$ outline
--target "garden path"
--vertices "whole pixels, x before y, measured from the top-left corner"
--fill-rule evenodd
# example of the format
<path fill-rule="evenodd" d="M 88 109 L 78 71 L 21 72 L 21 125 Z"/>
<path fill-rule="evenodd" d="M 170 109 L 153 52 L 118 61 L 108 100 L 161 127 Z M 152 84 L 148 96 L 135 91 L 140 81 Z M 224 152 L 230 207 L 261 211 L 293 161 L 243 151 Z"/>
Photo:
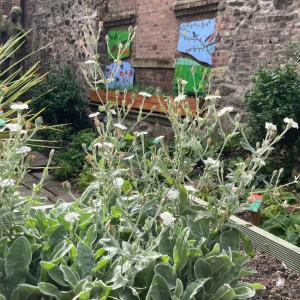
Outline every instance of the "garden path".
<path fill-rule="evenodd" d="M 20 191 L 23 196 L 29 196 L 32 194 L 32 190 L 33 184 L 38 184 L 42 176 L 42 172 L 48 161 L 48 157 L 41 153 L 35 151 L 30 153 L 35 157 L 30 167 L 30 173 L 26 174 L 22 185 Z M 47 178 L 45 179 L 42 191 L 41 192 L 41 196 L 48 198 L 48 203 L 44 204 L 51 204 L 56 203 L 59 199 L 63 199 L 64 201 L 69 202 L 73 201 L 74 199 L 67 190 L 63 188 L 62 182 L 56 180 L 53 176 L 49 174 Z M 72 192 L 75 197 L 78 196 L 77 194 Z"/>

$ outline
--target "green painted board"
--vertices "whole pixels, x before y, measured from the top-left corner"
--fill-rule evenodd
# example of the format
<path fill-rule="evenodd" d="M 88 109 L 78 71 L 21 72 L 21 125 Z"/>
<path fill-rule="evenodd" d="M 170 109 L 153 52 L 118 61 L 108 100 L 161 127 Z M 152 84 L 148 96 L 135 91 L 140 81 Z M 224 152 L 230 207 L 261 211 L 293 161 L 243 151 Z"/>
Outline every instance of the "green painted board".
<path fill-rule="evenodd" d="M 178 79 L 182 79 L 188 82 L 186 86 L 186 93 L 189 94 L 194 94 L 194 87 L 193 78 L 191 70 L 192 66 L 194 66 L 195 70 L 195 79 L 196 87 L 199 87 L 199 92 L 197 92 L 201 95 L 206 93 L 206 88 L 208 81 L 208 77 L 210 73 L 211 69 L 210 67 L 206 67 L 193 60 L 184 58 L 178 58 L 176 62 L 175 71 L 174 89 L 177 90 L 177 83 Z"/>
<path fill-rule="evenodd" d="M 112 54 L 114 59 L 116 58 L 118 54 L 119 44 L 123 44 L 126 43 L 129 37 L 129 35 L 128 31 L 124 30 L 111 30 L 108 32 L 109 40 L 108 45 L 109 49 Z M 127 48 L 121 57 L 121 59 L 128 58 L 130 57 L 130 48 L 131 47 Z"/>

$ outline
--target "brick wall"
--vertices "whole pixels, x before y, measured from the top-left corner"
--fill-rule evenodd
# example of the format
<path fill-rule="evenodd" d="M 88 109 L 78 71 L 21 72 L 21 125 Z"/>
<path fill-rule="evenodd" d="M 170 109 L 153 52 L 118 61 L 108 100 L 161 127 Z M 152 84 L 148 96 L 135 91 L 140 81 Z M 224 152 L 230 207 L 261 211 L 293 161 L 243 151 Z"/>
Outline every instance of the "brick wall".
<path fill-rule="evenodd" d="M 182 1 L 166 0 L 110 0 L 107 21 L 111 19 L 116 20 L 118 16 L 122 19 L 126 13 L 133 12 L 135 16 L 131 23 L 127 18 L 125 22 L 114 22 L 107 27 L 122 28 L 131 24 L 138 26 L 138 31 L 133 44 L 132 63 L 136 72 L 136 81 L 139 86 L 158 86 L 164 91 L 171 92 L 174 75 L 175 58 L 183 55 L 176 51 L 179 33 L 179 25 L 183 22 L 212 18 L 217 14 L 216 8 L 219 0 Z M 176 12 L 175 8 L 179 9 Z"/>

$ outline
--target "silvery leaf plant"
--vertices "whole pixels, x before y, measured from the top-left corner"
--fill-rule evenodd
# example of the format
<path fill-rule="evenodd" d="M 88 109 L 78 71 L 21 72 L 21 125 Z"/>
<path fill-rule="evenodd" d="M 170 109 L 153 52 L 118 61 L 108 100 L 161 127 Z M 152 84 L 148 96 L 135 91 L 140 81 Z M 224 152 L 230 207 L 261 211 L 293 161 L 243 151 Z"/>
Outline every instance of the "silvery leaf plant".
<path fill-rule="evenodd" d="M 273 124 L 266 124 L 266 138 L 254 147 L 247 141 L 239 115 L 232 116 L 233 108 L 228 107 L 218 110 L 216 106 L 219 97 L 210 95 L 205 98 L 204 104 L 197 98 L 198 108 L 193 112 L 185 101 L 184 87 L 186 82 L 180 83 L 179 96 L 173 99 L 156 95 L 170 121 L 174 134 L 172 138 L 157 136 L 150 147 L 146 146 L 147 132 L 137 131 L 137 125 L 146 117 L 141 109 L 138 113 L 136 124 L 128 124 L 126 119 L 132 104 L 126 104 L 124 95 L 116 91 L 116 99 L 104 98 L 98 111 L 90 115 L 99 136 L 91 145 L 83 145 L 87 161 L 92 167 L 95 179 L 78 200 L 72 203 L 58 202 L 51 210 L 29 209 L 22 215 L 23 233 L 12 237 L 8 241 L 0 242 L 1 259 L 0 264 L 0 299 L 83 299 L 174 299 L 209 299 L 213 300 L 250 299 L 262 285 L 258 283 L 247 283 L 247 276 L 255 273 L 246 264 L 254 254 L 250 239 L 239 231 L 230 221 L 230 216 L 239 208 L 244 196 L 255 191 L 254 179 L 276 142 L 281 139 L 288 129 L 299 126 L 291 120 L 285 120 L 287 127 L 280 135 Z M 88 23 L 84 31 L 88 61 L 83 66 L 85 76 L 90 86 L 96 89 L 98 81 L 104 83 L 108 92 L 108 83 L 114 78 L 105 78 L 98 62 L 97 43 Z M 244 139 L 243 145 L 249 152 L 249 157 L 230 170 L 226 166 L 222 151 L 227 143 L 238 135 Z M 129 41 L 119 47 L 118 63 L 122 53 L 134 36 L 135 29 L 130 29 Z M 200 162 L 201 168 L 197 176 L 190 176 L 194 162 Z M 207 208 L 201 200 L 204 194 L 209 194 L 212 200 Z M 141 92 L 140 96 L 146 101 L 151 95 Z M 231 123 L 230 130 L 224 130 L 224 122 Z M 117 105 L 119 97 L 124 97 L 121 107 Z M 221 141 L 221 146 L 215 147 L 214 140 Z M 272 192 L 271 181 L 267 188 Z M 277 181 L 275 189 L 281 189 Z"/>

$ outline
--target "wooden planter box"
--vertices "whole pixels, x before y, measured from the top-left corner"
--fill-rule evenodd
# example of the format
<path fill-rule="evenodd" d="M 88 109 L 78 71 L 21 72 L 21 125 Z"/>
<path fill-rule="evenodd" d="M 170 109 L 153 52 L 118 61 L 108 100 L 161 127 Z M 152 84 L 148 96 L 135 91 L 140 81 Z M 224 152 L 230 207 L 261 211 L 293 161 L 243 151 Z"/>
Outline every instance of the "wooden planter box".
<path fill-rule="evenodd" d="M 125 105 L 128 106 L 132 104 L 132 109 L 140 109 L 143 104 L 142 110 L 147 111 L 151 111 L 159 113 L 163 113 L 167 108 L 167 103 L 163 102 L 166 97 L 161 97 L 162 104 L 159 100 L 156 95 L 145 99 L 144 104 L 143 101 L 143 96 L 136 94 L 134 102 L 132 103 L 132 92 L 127 92 L 125 99 Z M 90 102 L 95 103 L 106 103 L 106 92 L 104 89 L 100 89 L 96 91 L 91 91 L 90 96 Z M 181 103 L 188 104 L 192 112 L 196 113 L 197 103 L 195 98 L 188 98 Z M 109 91 L 108 101 L 116 102 L 116 96 L 115 91 Z M 124 98 L 124 93 L 120 93 L 120 95 L 118 98 L 118 105 L 121 106 Z M 181 104 L 178 104 L 178 112 L 182 115 L 184 115 L 184 111 Z M 205 100 L 201 100 L 200 105 L 202 106 Z M 164 104 L 165 108 L 162 107 Z M 170 98 L 173 100 L 175 98 Z"/>

